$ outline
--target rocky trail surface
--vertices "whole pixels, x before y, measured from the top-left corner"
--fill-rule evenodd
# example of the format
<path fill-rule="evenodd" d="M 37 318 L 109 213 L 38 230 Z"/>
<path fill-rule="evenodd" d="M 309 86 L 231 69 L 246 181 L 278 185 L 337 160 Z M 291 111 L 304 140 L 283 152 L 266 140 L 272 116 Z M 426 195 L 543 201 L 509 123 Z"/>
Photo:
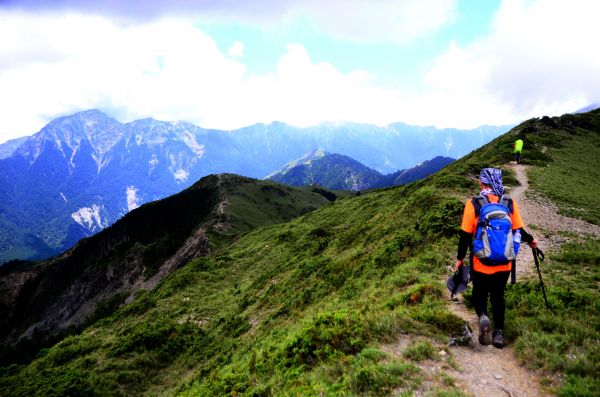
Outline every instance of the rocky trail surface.
<path fill-rule="evenodd" d="M 542 387 L 540 374 L 527 369 L 517 360 L 513 345 L 509 342 L 502 350 L 491 346 L 481 346 L 478 341 L 479 326 L 477 317 L 473 309 L 468 309 L 460 296 L 452 301 L 447 293 L 451 312 L 468 322 L 473 330 L 473 337 L 468 346 L 454 346 L 440 349 L 441 361 L 420 364 L 420 367 L 432 376 L 440 371 L 444 371 L 455 379 L 457 386 L 467 394 L 477 397 L 527 397 L 550 396 L 549 392 Z M 539 239 L 539 246 L 542 251 L 554 251 L 570 239 L 569 235 L 591 235 L 600 236 L 600 227 L 580 220 L 560 215 L 556 206 L 547 200 L 528 190 L 527 166 L 512 163 L 507 166 L 514 172 L 520 184 L 509 190 L 510 195 L 518 204 L 521 215 L 525 223 L 525 229 Z M 517 281 L 537 276 L 532 252 L 528 245 L 523 244 L 519 253 L 517 269 Z M 395 346 L 389 346 L 385 349 L 394 354 L 400 354 L 407 342 L 401 338 Z"/>

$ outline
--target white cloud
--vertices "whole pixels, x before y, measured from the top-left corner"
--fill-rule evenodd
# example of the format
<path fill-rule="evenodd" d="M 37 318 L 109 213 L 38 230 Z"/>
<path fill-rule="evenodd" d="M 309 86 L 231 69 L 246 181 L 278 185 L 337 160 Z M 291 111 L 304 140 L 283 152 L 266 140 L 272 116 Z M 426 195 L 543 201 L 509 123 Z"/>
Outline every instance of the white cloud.
<path fill-rule="evenodd" d="M 273 120 L 271 115 L 276 114 L 276 118 L 300 126 L 306 126 L 315 124 L 325 120 L 348 120 L 377 123 L 381 121 L 380 114 L 388 113 L 389 107 L 397 103 L 394 93 L 390 90 L 377 87 L 373 84 L 368 73 L 363 71 L 356 71 L 346 74 L 341 73 L 330 63 L 313 63 L 304 47 L 299 44 L 288 45 L 287 53 L 282 56 L 277 65 L 276 73 L 264 76 L 252 76 L 248 83 L 249 92 L 258 106 L 247 109 L 264 121 Z"/>
<path fill-rule="evenodd" d="M 599 4 L 582 0 L 567 2 L 548 0 L 528 1 L 506 0 L 502 4 L 487 35 L 465 45 L 453 43 L 423 71 L 423 92 L 401 92 L 399 88 L 377 86 L 375 76 L 360 70 L 343 73 L 329 62 L 314 62 L 302 44 L 290 44 L 269 73 L 253 74 L 240 59 L 246 50 L 242 42 L 236 42 L 225 52 L 220 51 L 213 39 L 199 30 L 187 19 L 163 19 L 145 23 L 125 24 L 94 16 L 0 12 L 0 106 L 0 141 L 37 132 L 49 119 L 79 110 L 97 107 L 108 111 L 122 122 L 146 116 L 164 120 L 186 120 L 207 128 L 232 129 L 258 122 L 282 121 L 301 126 L 327 121 L 345 120 L 383 125 L 395 121 L 442 126 L 473 127 L 483 124 L 503 124 L 545 114 L 555 114 L 576 109 L 600 98 L 600 52 L 596 51 L 596 38 L 600 37 Z M 381 24 L 382 30 L 371 31 L 370 39 L 377 40 L 386 29 L 397 38 L 419 37 L 449 21 L 443 18 L 455 4 L 451 0 L 442 8 L 423 1 L 431 10 L 430 25 L 414 25 L 398 16 L 411 14 L 409 7 L 419 7 L 420 2 L 402 2 L 403 11 L 395 11 L 392 2 L 384 2 L 362 17 L 372 22 L 361 24 L 350 23 L 366 3 L 359 0 L 344 2 L 346 8 L 336 1 L 318 9 L 312 1 L 300 3 L 316 17 L 335 12 L 332 3 L 341 9 L 331 28 L 342 34 L 359 35 L 371 25 Z M 385 24 L 384 11 L 402 21 L 404 33 Z"/>
<path fill-rule="evenodd" d="M 323 1 L 317 0 L 298 2 L 297 12 L 303 13 L 316 22 L 318 27 L 342 39 L 361 42 L 390 42 L 403 45 L 431 34 L 455 20 L 457 0 L 405 0 L 401 1 L 343 0 Z"/>
<path fill-rule="evenodd" d="M 396 101 L 392 91 L 374 86 L 367 72 L 359 71 L 343 74 L 330 63 L 313 63 L 304 47 L 299 44 L 290 45 L 270 74 L 249 74 L 244 64 L 232 59 L 219 50 L 214 40 L 185 20 L 163 20 L 141 25 L 123 25 L 112 23 L 105 18 L 76 15 L 54 16 L 0 13 L 0 37 L 11 38 L 0 43 L 0 107 L 3 113 L 0 122 L 0 141 L 37 131 L 51 118 L 83 109 L 98 107 L 102 109 L 117 110 L 113 114 L 122 121 L 149 116 L 165 120 L 186 120 L 205 127 L 222 128 L 236 128 L 257 122 L 283 121 L 303 126 L 327 120 L 348 120 L 377 122 Z M 43 49 L 44 56 L 41 60 L 38 55 Z M 18 47 L 13 43 L 28 43 Z"/>
<path fill-rule="evenodd" d="M 600 3 L 583 0 L 565 1 L 551 0 L 526 1 L 518 0 L 505 0 L 495 15 L 489 34 L 462 47 L 452 43 L 427 72 L 424 79 L 430 90 L 417 101 L 419 107 L 428 104 L 433 109 L 446 109 L 446 113 L 439 111 L 438 123 L 453 125 L 465 125 L 468 119 L 471 124 L 492 123 L 504 123 L 547 114 L 557 115 L 580 108 L 600 98 L 600 52 L 595 50 L 600 32 L 600 24 L 596 23 L 600 15 Z"/>
<path fill-rule="evenodd" d="M 244 43 L 243 43 L 239 41 L 235 41 L 229 49 L 228 51 L 228 55 L 232 58 L 239 58 L 243 56 L 244 49 L 245 47 Z"/>
<path fill-rule="evenodd" d="M 32 134 L 53 118 L 88 108 L 102 108 L 123 122 L 144 116 L 168 120 L 183 119 L 206 127 L 235 128 L 261 121 L 281 120 L 299 125 L 306 125 L 328 120 L 382 121 L 384 113 L 390 121 L 399 119 L 390 115 L 390 109 L 399 107 L 392 91 L 374 86 L 366 72 L 359 71 L 343 74 L 330 63 L 313 64 L 303 46 L 291 45 L 270 73 L 259 75 L 249 73 L 241 61 L 245 50 L 245 44 L 236 40 L 225 54 L 220 51 L 213 39 L 194 27 L 192 20 L 181 16 L 181 10 L 189 6 L 188 1 L 175 2 L 173 10 L 177 18 L 155 19 L 168 7 L 161 3 L 136 20 L 112 19 L 96 15 L 45 11 L 43 5 L 34 6 L 27 12 L 7 8 L 0 11 L 0 116 L 0 142 L 14 137 Z M 284 0 L 269 8 L 269 15 L 255 10 L 261 4 L 272 5 L 270 0 L 261 0 L 238 10 L 233 18 L 260 23 L 287 20 L 304 14 L 324 31 L 349 40 L 407 42 L 431 33 L 451 20 L 456 0 L 429 0 L 381 1 L 375 6 L 367 0 L 332 1 L 325 3 L 315 0 L 300 3 Z M 209 19 L 230 16 L 231 7 L 211 6 L 192 8 L 192 15 L 205 14 Z M 71 10 L 100 11 L 96 2 L 65 2 L 57 4 Z M 134 17 L 135 1 L 126 1 L 106 15 Z"/>
<path fill-rule="evenodd" d="M 51 117 L 81 109 L 96 107 L 119 109 L 127 117 L 153 116 L 157 118 L 203 120 L 202 114 L 229 95 L 245 72 L 245 66 L 229 59 L 219 51 L 214 40 L 193 27 L 188 20 L 163 20 L 143 25 L 118 25 L 100 17 L 73 15 L 57 17 L 53 16 L 0 13 L 0 37 L 9 39 L 0 41 L 0 106 L 2 110 L 0 133 L 3 138 L 32 133 Z"/>

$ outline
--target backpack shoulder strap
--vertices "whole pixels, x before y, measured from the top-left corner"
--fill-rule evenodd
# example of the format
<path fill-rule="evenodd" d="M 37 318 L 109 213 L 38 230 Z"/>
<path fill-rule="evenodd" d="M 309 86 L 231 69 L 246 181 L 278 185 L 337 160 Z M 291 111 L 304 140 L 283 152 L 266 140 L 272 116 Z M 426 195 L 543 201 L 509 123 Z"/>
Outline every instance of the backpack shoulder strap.
<path fill-rule="evenodd" d="M 479 195 L 481 196 L 477 196 L 473 197 L 472 202 L 473 205 L 475 210 L 475 217 L 479 217 L 481 209 L 484 205 L 488 204 L 489 202 L 486 197 Z"/>
<path fill-rule="evenodd" d="M 514 213 L 513 200 L 507 193 L 500 198 L 499 203 L 507 207 L 508 208 L 510 213 Z"/>

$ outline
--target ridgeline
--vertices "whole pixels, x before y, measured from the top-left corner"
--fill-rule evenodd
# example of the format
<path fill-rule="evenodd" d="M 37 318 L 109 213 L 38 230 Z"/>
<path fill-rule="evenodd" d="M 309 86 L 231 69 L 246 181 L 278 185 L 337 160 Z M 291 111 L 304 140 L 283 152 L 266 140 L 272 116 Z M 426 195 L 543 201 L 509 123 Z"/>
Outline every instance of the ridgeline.
<path fill-rule="evenodd" d="M 476 178 L 482 166 L 502 166 L 512 160 L 512 144 L 518 136 L 525 141 L 524 162 L 532 166 L 529 183 L 539 193 L 554 201 L 563 213 L 600 224 L 600 171 L 596 165 L 600 154 L 600 110 L 588 113 L 530 120 L 429 177 L 415 183 L 342 198 L 284 223 L 242 230 L 202 256 L 196 256 L 166 275 L 153 290 L 138 289 L 129 303 L 118 304 L 61 341 L 23 360 L 15 359 L 25 339 L 4 353 L 0 381 L 0 393 L 4 396 L 41 395 L 208 395 L 411 395 L 416 393 L 451 396 L 466 395 L 444 371 L 444 366 L 453 366 L 452 360 L 435 354 L 440 347 L 451 357 L 452 349 L 445 347 L 450 335 L 459 333 L 465 321 L 448 311 L 443 282 L 456 251 L 457 232 L 465 199 L 476 193 Z M 574 234 L 558 252 L 551 252 L 543 266 L 552 312 L 545 309 L 536 279 L 524 279 L 507 290 L 507 336 L 525 365 L 542 373 L 546 387 L 558 395 L 595 395 L 600 388 L 600 341 L 599 240 Z M 392 355 L 380 347 L 401 337 L 428 340 L 409 344 L 401 355 Z M 432 375 L 418 367 L 422 360 L 440 361 L 440 371 Z M 258 213 L 247 208 L 237 214 L 239 220 L 250 219 Z M 518 183 L 505 167 L 505 185 Z M 245 192 L 247 201 L 257 201 L 255 193 Z M 185 224 L 183 214 L 170 220 Z M 543 240 L 544 230 L 532 230 Z M 115 260 L 124 258 L 115 250 Z M 155 216 L 148 205 L 148 217 Z"/>

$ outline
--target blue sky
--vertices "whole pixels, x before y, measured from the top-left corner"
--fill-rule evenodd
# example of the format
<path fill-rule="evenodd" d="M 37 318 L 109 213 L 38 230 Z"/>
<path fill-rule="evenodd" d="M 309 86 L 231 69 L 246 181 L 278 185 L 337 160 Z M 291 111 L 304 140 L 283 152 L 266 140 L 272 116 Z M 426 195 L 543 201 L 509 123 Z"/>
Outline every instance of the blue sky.
<path fill-rule="evenodd" d="M 264 73 L 271 71 L 278 58 L 289 43 L 300 43 L 306 48 L 314 62 L 331 62 L 344 74 L 356 69 L 369 70 L 383 85 L 395 81 L 402 84 L 416 84 L 419 79 L 419 66 L 426 66 L 427 62 L 444 50 L 451 40 L 463 45 L 485 33 L 490 23 L 494 11 L 498 8 L 500 1 L 490 0 L 488 1 L 464 1 L 455 3 L 454 15 L 447 24 L 417 40 L 398 44 L 393 39 L 363 42 L 334 35 L 319 26 L 307 17 L 300 16 L 288 21 L 282 21 L 275 26 L 262 27 L 243 23 L 217 21 L 213 23 L 199 21 L 197 27 L 213 37 L 223 52 L 227 50 L 234 41 L 243 40 L 246 50 L 245 63 L 253 72 Z"/>
<path fill-rule="evenodd" d="M 507 124 L 542 115 L 559 115 L 600 100 L 600 52 L 593 50 L 600 35 L 600 4 L 591 0 L 415 0 L 245 1 L 102 1 L 75 0 L 37 1 L 0 0 L 0 141 L 35 133 L 52 118 L 90 108 L 99 108 L 123 122 L 148 116 L 163 120 L 185 120 L 207 128 L 233 129 L 259 122 L 282 121 L 302 127 L 328 121 L 352 121 L 384 125 L 399 121 L 419 125 L 470 128 L 485 124 Z"/>

